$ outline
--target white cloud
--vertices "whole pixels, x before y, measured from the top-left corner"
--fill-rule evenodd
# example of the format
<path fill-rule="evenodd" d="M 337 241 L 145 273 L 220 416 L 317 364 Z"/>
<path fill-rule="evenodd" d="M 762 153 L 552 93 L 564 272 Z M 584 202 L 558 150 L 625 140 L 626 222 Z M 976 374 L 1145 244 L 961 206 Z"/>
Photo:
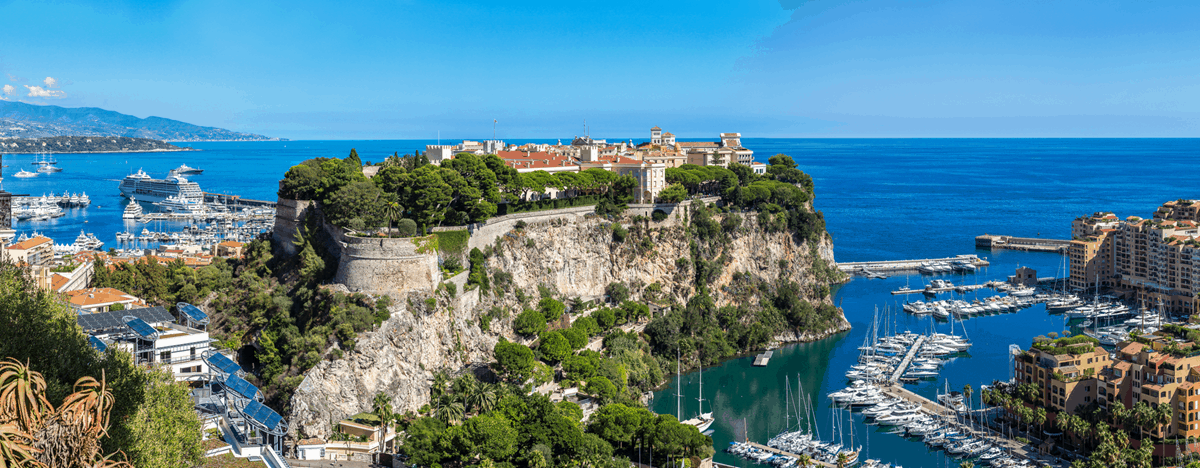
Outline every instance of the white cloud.
<path fill-rule="evenodd" d="M 66 93 L 62 91 L 45 89 L 39 86 L 22 85 L 27 88 L 29 92 L 26 96 L 31 97 L 61 98 L 66 96 Z"/>
<path fill-rule="evenodd" d="M 43 82 L 46 86 L 46 88 L 57 88 L 59 84 L 57 79 L 47 76 L 43 81 Z"/>
<path fill-rule="evenodd" d="M 15 89 L 16 88 L 11 85 L 5 84 L 2 89 L 4 95 L 11 95 L 15 93 Z"/>

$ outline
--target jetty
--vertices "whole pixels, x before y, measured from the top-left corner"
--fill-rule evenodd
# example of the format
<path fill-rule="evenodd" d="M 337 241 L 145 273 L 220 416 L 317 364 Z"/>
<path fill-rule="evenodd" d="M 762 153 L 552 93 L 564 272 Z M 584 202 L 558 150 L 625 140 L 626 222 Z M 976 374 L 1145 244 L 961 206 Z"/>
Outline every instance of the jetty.
<path fill-rule="evenodd" d="M 763 367 L 767 365 L 769 360 L 773 354 L 773 350 L 769 350 L 765 352 L 756 356 L 752 366 Z"/>
<path fill-rule="evenodd" d="M 918 271 L 922 264 L 966 262 L 977 268 L 989 266 L 990 262 L 973 254 L 967 254 L 945 258 L 879 261 L 857 262 L 838 262 L 839 271 L 849 274 L 858 274 L 862 275 L 914 271 Z"/>
<path fill-rule="evenodd" d="M 927 337 L 921 334 L 910 348 L 901 362 L 897 365 L 895 370 L 889 378 L 889 381 L 894 382 L 898 381 L 921 348 L 926 338 Z"/>
<path fill-rule="evenodd" d="M 277 203 L 273 201 L 269 201 L 257 200 L 245 198 L 235 195 L 220 194 L 207 192 L 203 192 L 204 200 L 207 203 L 218 203 L 235 207 L 258 207 L 275 209 Z"/>
<path fill-rule="evenodd" d="M 1067 253 L 1071 240 L 1043 238 L 1032 238 L 984 234 L 975 238 L 977 249 L 1001 249 L 1044 252 Z"/>

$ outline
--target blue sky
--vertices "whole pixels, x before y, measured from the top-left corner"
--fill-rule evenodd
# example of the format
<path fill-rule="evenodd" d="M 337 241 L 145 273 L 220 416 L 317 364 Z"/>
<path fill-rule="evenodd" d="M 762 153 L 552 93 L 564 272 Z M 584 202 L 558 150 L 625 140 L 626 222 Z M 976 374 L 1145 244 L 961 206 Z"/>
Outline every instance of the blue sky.
<path fill-rule="evenodd" d="M 921 0 L 824 0 L 484 2 L 404 0 L 387 2 L 111 1 L 0 2 L 0 80 L 7 99 L 70 107 L 95 106 L 144 117 L 154 115 L 198 124 L 299 139 L 489 138 L 496 118 L 499 138 L 567 138 L 582 133 L 585 119 L 597 137 L 642 137 L 656 124 L 682 137 L 712 137 L 725 130 L 749 137 L 1192 137 L 1200 135 L 1200 2 L 1171 1 Z"/>

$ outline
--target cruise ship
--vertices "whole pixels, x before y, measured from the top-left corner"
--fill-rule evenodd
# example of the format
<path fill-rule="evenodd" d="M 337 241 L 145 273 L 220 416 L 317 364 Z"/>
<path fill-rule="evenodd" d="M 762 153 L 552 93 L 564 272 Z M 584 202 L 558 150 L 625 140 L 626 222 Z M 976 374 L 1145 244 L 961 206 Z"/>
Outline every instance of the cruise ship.
<path fill-rule="evenodd" d="M 172 196 L 199 202 L 203 202 L 203 193 L 197 183 L 188 181 L 185 177 L 177 174 L 171 174 L 165 179 L 154 179 L 140 169 L 137 173 L 128 176 L 122 180 L 119 188 L 123 196 L 136 200 L 152 203 L 161 202 Z"/>

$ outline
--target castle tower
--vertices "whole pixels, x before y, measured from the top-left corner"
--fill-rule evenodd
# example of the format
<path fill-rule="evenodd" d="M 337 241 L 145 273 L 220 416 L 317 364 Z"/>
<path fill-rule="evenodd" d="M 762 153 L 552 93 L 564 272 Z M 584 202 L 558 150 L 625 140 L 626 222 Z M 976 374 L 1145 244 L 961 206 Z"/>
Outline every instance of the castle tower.
<path fill-rule="evenodd" d="M 657 126 L 651 128 L 651 144 L 656 145 L 663 145 L 662 136 L 662 129 Z"/>

